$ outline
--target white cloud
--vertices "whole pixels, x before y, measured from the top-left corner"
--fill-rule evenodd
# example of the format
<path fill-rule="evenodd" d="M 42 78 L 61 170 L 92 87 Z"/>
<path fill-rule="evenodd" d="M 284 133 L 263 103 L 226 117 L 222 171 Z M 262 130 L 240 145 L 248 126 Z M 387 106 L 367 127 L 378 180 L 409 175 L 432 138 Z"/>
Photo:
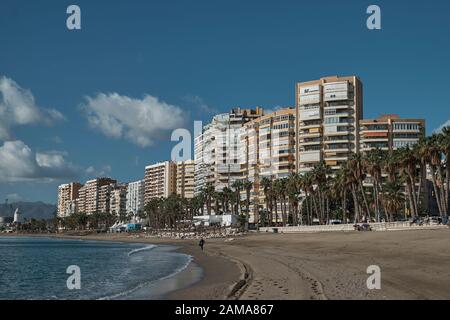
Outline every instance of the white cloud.
<path fill-rule="evenodd" d="M 443 128 L 449 126 L 450 126 L 450 120 L 447 120 L 447 121 L 433 131 L 433 133 L 441 133 Z"/>
<path fill-rule="evenodd" d="M 25 181 L 48 182 L 58 179 L 71 178 L 77 175 L 78 169 L 72 164 L 66 161 L 67 154 L 63 152 L 54 151 L 34 153 L 24 142 L 18 140 L 14 141 L 6 141 L 0 148 L 0 182 L 21 182 Z"/>
<path fill-rule="evenodd" d="M 89 178 L 93 178 L 106 176 L 111 172 L 112 168 L 110 165 L 103 165 L 101 168 L 97 169 L 93 166 L 89 166 L 85 171 L 85 172 Z"/>
<path fill-rule="evenodd" d="M 184 97 L 183 96 L 183 100 L 191 104 L 202 112 L 209 114 L 215 114 L 219 113 L 219 109 L 209 106 L 201 97 L 194 95 L 188 95 Z"/>
<path fill-rule="evenodd" d="M 107 94 L 101 93 L 94 97 L 86 97 L 86 103 L 82 106 L 91 127 L 98 130 L 108 137 L 119 139 L 124 138 L 142 147 L 152 145 L 156 139 L 160 139 L 166 136 L 172 130 L 183 126 L 186 119 L 186 115 L 179 107 L 165 103 L 157 98 L 152 96 L 146 95 L 141 99 L 136 99 L 114 93 Z"/>
<path fill-rule="evenodd" d="M 33 94 L 28 90 L 22 88 L 13 80 L 4 76 L 0 76 L 0 140 L 11 140 L 11 135 L 10 128 L 17 125 L 23 125 L 37 123 L 49 125 L 57 121 L 61 121 L 65 119 L 63 115 L 58 111 L 54 109 L 44 109 L 37 106 Z"/>

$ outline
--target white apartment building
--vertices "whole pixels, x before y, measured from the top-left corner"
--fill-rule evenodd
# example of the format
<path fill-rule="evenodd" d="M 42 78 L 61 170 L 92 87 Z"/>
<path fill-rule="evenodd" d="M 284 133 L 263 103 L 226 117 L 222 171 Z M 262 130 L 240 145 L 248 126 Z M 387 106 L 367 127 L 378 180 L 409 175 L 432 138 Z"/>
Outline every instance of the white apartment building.
<path fill-rule="evenodd" d="M 126 199 L 126 213 L 132 213 L 136 215 L 141 211 L 145 210 L 144 209 L 145 180 L 141 180 L 133 182 L 128 184 Z"/>
<path fill-rule="evenodd" d="M 220 114 L 213 117 L 212 122 L 204 127 L 202 132 L 199 136 L 195 137 L 194 149 L 195 175 L 195 184 L 194 193 L 198 195 L 207 183 L 212 183 L 216 191 L 221 191 L 225 187 L 231 187 L 234 181 L 241 178 L 241 173 L 239 159 L 240 140 L 241 128 L 247 122 L 263 114 L 262 108 L 257 107 L 255 110 L 236 108 L 227 113 Z"/>

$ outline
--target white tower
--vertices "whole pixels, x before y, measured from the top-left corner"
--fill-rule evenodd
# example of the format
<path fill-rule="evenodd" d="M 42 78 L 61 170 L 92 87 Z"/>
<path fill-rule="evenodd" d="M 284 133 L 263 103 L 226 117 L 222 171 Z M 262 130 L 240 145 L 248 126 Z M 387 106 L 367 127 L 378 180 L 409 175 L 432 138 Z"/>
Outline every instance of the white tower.
<path fill-rule="evenodd" d="M 22 223 L 21 214 L 19 210 L 19 209 L 18 207 L 15 211 L 14 216 L 14 223 Z"/>

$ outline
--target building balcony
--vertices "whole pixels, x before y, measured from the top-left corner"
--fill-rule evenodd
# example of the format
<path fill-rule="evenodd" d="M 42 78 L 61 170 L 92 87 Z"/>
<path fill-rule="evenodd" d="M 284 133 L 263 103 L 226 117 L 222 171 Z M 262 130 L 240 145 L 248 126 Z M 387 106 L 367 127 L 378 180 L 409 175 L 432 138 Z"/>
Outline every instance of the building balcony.
<path fill-rule="evenodd" d="M 311 151 L 300 151 L 299 160 L 301 162 L 319 162 L 321 159 L 321 151 L 319 150 L 315 150 Z"/>
<path fill-rule="evenodd" d="M 354 115 L 350 112 L 337 112 L 333 113 L 327 112 L 325 110 L 324 114 L 324 118 L 337 117 L 351 117 Z"/>
<path fill-rule="evenodd" d="M 323 98 L 325 102 L 332 101 L 347 100 L 352 99 L 347 91 L 342 91 L 344 92 L 333 92 L 325 93 Z"/>
<path fill-rule="evenodd" d="M 337 155 L 335 156 L 324 156 L 325 161 L 346 161 L 350 158 L 349 157 L 348 155 Z M 346 151 L 348 151 L 347 149 Z"/>
<path fill-rule="evenodd" d="M 348 92 L 350 88 L 349 83 L 346 81 L 340 81 L 342 82 L 337 82 L 327 83 L 323 85 L 323 91 L 324 93 L 341 92 Z"/>
<path fill-rule="evenodd" d="M 319 128 L 308 131 L 300 131 L 299 134 L 299 138 L 307 138 L 320 137 L 321 135 L 320 128 Z"/>
<path fill-rule="evenodd" d="M 326 144 L 330 144 L 345 143 L 349 143 L 350 141 L 354 141 L 353 137 L 350 137 L 346 135 L 339 135 L 337 136 L 333 135 L 330 137 L 340 137 L 343 139 L 333 139 L 327 138 L 323 140 L 323 143 Z M 328 135 L 327 136 L 328 138 Z"/>
<path fill-rule="evenodd" d="M 318 123 L 311 124 L 305 123 L 307 124 L 300 122 L 299 124 L 299 128 L 302 130 L 315 128 L 319 128 L 321 127 L 321 123 L 320 122 Z"/>
<path fill-rule="evenodd" d="M 324 106 L 324 111 L 331 110 L 344 110 L 348 109 L 353 110 L 353 107 L 347 104 L 343 104 L 339 105 L 328 105 Z"/>
<path fill-rule="evenodd" d="M 299 117 L 300 121 L 309 120 L 313 120 L 320 119 L 321 117 L 321 112 L 320 107 L 313 108 L 304 110 L 302 107 L 301 107 L 299 111 Z"/>
<path fill-rule="evenodd" d="M 386 143 L 388 142 L 388 138 L 386 137 L 368 138 L 362 137 L 361 139 L 361 143 L 379 142 L 386 142 Z"/>
<path fill-rule="evenodd" d="M 398 141 L 413 142 L 417 142 L 421 139 L 419 138 L 394 138 L 393 141 Z"/>
<path fill-rule="evenodd" d="M 315 94 L 301 95 L 300 94 L 299 101 L 299 105 L 317 104 L 320 103 L 321 99 L 320 94 L 318 93 L 313 93 Z"/>
<path fill-rule="evenodd" d="M 375 129 L 367 128 L 363 126 L 360 127 L 360 132 L 361 134 L 374 133 L 384 133 L 388 134 L 389 131 L 388 128 L 381 128 Z"/>
<path fill-rule="evenodd" d="M 363 146 L 359 149 L 361 150 L 359 151 L 366 152 L 379 148 L 378 149 L 386 151 L 389 151 L 389 147 L 387 146 L 380 147 L 374 146 Z"/>
<path fill-rule="evenodd" d="M 422 130 L 420 129 L 393 129 L 392 132 L 395 133 L 414 133 L 421 134 L 422 132 Z"/>
<path fill-rule="evenodd" d="M 326 149 L 324 150 L 325 156 L 326 157 L 328 153 L 337 153 L 348 152 L 352 150 L 354 148 L 346 147 L 341 147 L 343 148 Z"/>
<path fill-rule="evenodd" d="M 349 128 L 341 127 L 338 129 L 336 125 L 336 127 L 333 131 L 333 128 L 329 128 L 327 131 L 325 127 L 324 134 L 324 136 L 327 136 L 348 135 L 354 132 L 354 130 Z"/>
<path fill-rule="evenodd" d="M 320 139 L 317 141 L 299 141 L 299 146 L 306 146 L 319 145 L 321 144 L 321 140 Z"/>

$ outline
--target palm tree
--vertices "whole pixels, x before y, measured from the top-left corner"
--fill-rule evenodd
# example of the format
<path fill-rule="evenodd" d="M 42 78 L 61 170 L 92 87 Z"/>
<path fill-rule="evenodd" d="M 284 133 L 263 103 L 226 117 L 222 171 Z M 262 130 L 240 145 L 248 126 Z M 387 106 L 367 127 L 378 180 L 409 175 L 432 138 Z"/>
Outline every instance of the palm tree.
<path fill-rule="evenodd" d="M 381 219 L 380 193 L 382 193 L 382 169 L 384 160 L 386 157 L 386 152 L 378 148 L 366 152 L 364 165 L 367 172 L 373 179 L 373 198 L 375 209 L 376 219 L 379 223 Z"/>
<path fill-rule="evenodd" d="M 230 201 L 232 198 L 233 192 L 230 188 L 226 187 L 225 186 L 222 192 L 223 192 L 223 199 L 224 203 L 223 204 L 223 208 L 224 212 L 229 212 L 229 205 Z"/>
<path fill-rule="evenodd" d="M 318 217 L 319 219 L 318 213 L 319 215 L 319 208 L 317 202 L 316 195 L 316 191 L 314 188 L 314 178 L 312 172 L 308 172 L 303 175 L 303 187 L 305 191 L 306 197 L 306 202 L 309 198 L 310 219 L 309 217 L 310 224 L 312 224 L 314 219 L 314 212 L 317 219 Z"/>
<path fill-rule="evenodd" d="M 292 220 L 293 225 L 297 225 L 299 224 L 298 219 L 298 197 L 300 193 L 300 188 L 301 184 L 299 175 L 297 174 L 291 174 L 288 178 L 286 186 L 287 194 L 289 202 L 289 212 L 291 212 Z M 304 219 L 300 219 L 301 221 Z"/>
<path fill-rule="evenodd" d="M 401 208 L 405 200 L 401 185 L 397 182 L 387 182 L 385 186 L 385 192 L 383 196 L 382 201 L 384 202 L 389 214 L 389 221 L 393 221 L 393 215 L 398 212 L 399 208 Z"/>
<path fill-rule="evenodd" d="M 269 178 L 265 177 L 263 177 L 260 183 L 263 189 L 264 196 L 265 200 L 265 207 L 269 214 L 268 217 L 269 226 L 272 225 L 273 219 L 272 212 L 272 208 L 270 194 L 272 186 L 272 182 Z"/>
<path fill-rule="evenodd" d="M 355 153 L 351 155 L 351 156 L 347 164 L 349 169 L 353 176 L 353 181 L 355 185 L 355 189 L 359 191 L 362 197 L 366 212 L 366 217 L 370 221 L 371 218 L 369 205 L 367 199 L 365 191 L 363 186 L 363 182 L 365 178 L 365 173 L 363 163 L 364 162 L 363 157 L 361 153 Z M 359 201 L 358 204 L 359 206 Z M 356 208 L 356 203 L 355 206 Z"/>
<path fill-rule="evenodd" d="M 445 157 L 445 172 L 446 180 L 444 186 L 444 208 L 443 208 L 446 214 L 449 214 L 449 205 L 450 183 L 450 126 L 445 126 L 442 130 L 440 142 L 440 146 L 443 153 Z"/>
<path fill-rule="evenodd" d="M 146 219 L 147 217 L 147 216 L 144 210 L 140 210 L 136 213 L 138 214 L 136 215 L 141 221 Z"/>
<path fill-rule="evenodd" d="M 78 213 L 76 216 L 76 222 L 79 228 L 81 229 L 85 229 L 88 221 L 88 215 L 87 217 L 86 213 Z"/>
<path fill-rule="evenodd" d="M 326 166 L 324 162 L 319 162 L 321 163 L 316 164 L 311 172 L 312 177 L 314 184 L 316 188 L 316 192 L 318 200 L 317 200 L 319 211 L 319 215 L 320 213 L 319 219 L 322 223 L 326 220 L 325 216 L 326 214 L 328 219 L 328 215 L 329 201 L 328 197 L 329 195 L 328 180 L 331 175 L 331 169 L 327 166 Z"/>
<path fill-rule="evenodd" d="M 220 214 L 224 200 L 224 197 L 222 192 L 214 192 L 212 197 L 214 202 L 214 208 L 215 214 Z"/>
<path fill-rule="evenodd" d="M 412 217 L 419 216 L 419 209 L 423 180 L 425 173 L 425 166 L 422 159 L 420 152 L 421 145 L 416 145 L 411 150 L 408 146 L 404 148 L 398 150 L 399 154 L 400 162 L 399 160 L 400 167 L 400 171 L 405 177 L 406 182 L 406 186 L 410 202 L 410 206 L 412 213 Z"/>
<path fill-rule="evenodd" d="M 203 215 L 203 208 L 205 204 L 205 202 L 203 197 L 201 194 L 193 197 L 191 201 L 192 207 L 192 216 L 200 214 Z"/>
<path fill-rule="evenodd" d="M 430 170 L 430 176 L 431 176 L 438 209 L 442 217 L 447 212 L 445 202 L 446 197 L 445 192 L 443 174 L 442 158 L 441 151 L 440 140 L 442 140 L 439 135 L 433 133 L 433 135 L 424 139 L 420 142 L 420 146 L 418 150 L 421 161 L 429 166 Z"/>
<path fill-rule="evenodd" d="M 253 183 L 247 179 L 242 181 L 242 186 L 246 193 L 246 214 L 247 222 L 249 221 L 250 211 L 250 203 L 251 191 L 253 187 Z M 257 219 L 256 215 L 255 218 L 255 222 L 256 224 Z"/>
<path fill-rule="evenodd" d="M 309 202 L 311 201 L 308 191 L 307 181 L 307 177 L 304 173 L 303 175 L 299 175 L 298 178 L 299 190 L 304 192 L 304 196 L 302 200 L 301 201 L 301 211 L 303 216 L 303 211 L 305 211 L 306 215 L 306 224 L 311 224 L 312 222 L 312 209 Z"/>
<path fill-rule="evenodd" d="M 235 193 L 236 206 L 235 207 L 235 214 L 239 215 L 241 213 L 240 202 L 240 193 L 242 189 L 243 186 L 242 181 L 238 179 L 234 181 L 231 187 L 234 189 Z"/>
<path fill-rule="evenodd" d="M 345 224 L 347 221 L 347 194 L 350 188 L 351 182 L 348 177 L 350 176 L 349 170 L 346 166 L 342 166 L 336 173 L 335 177 L 333 181 L 332 192 L 336 199 L 340 198 L 342 213 L 343 216 L 342 219 Z"/>
<path fill-rule="evenodd" d="M 157 198 L 152 198 L 146 205 L 144 209 L 145 213 L 150 225 L 151 226 L 157 229 L 161 228 L 162 224 L 161 223 L 160 207 L 161 199 Z"/>
<path fill-rule="evenodd" d="M 208 216 L 209 215 L 211 215 L 212 203 L 213 197 L 215 192 L 215 188 L 213 184 L 210 182 L 208 182 L 202 190 L 201 192 L 203 195 L 205 199 L 207 211 Z"/>

